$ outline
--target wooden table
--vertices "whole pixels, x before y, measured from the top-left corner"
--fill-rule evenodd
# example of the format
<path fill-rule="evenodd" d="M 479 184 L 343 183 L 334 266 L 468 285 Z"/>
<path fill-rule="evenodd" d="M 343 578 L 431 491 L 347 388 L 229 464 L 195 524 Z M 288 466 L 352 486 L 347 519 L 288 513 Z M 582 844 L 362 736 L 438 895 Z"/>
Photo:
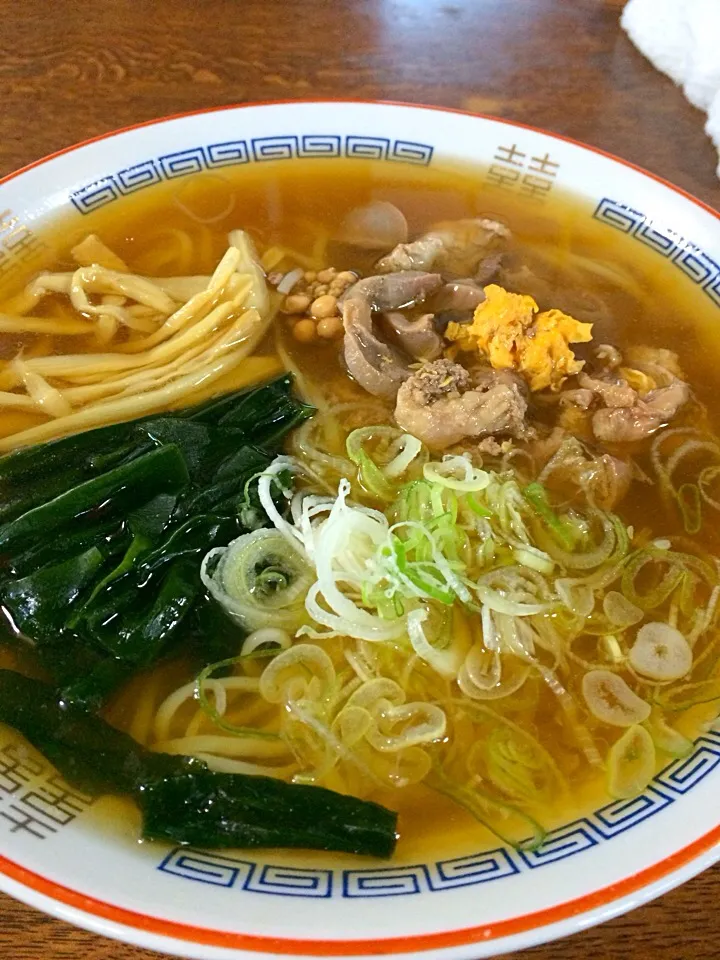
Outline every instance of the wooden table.
<path fill-rule="evenodd" d="M 462 107 L 540 126 L 610 150 L 671 180 L 718 208 L 720 187 L 714 172 L 717 158 L 702 129 L 704 119 L 665 78 L 655 72 L 633 48 L 617 24 L 623 0 L 301 0 L 24 0 L 0 0 L 0 175 L 58 148 L 121 126 L 180 111 L 244 101 L 333 96 L 396 99 Z M 709 960 L 720 955 L 720 929 L 715 908 L 720 894 L 720 869 L 714 869 L 654 903 L 616 921 L 557 944 L 522 953 L 524 960 L 611 960 Z M 20 960 L 151 960 L 151 953 L 108 942 L 45 917 L 0 894 L 0 956 Z"/>

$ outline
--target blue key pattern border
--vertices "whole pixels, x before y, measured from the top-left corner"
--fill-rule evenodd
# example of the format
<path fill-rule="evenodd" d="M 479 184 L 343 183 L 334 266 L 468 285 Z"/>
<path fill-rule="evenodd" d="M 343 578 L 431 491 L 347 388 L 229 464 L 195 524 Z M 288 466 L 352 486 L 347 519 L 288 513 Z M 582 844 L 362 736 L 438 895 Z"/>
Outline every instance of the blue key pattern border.
<path fill-rule="evenodd" d="M 720 307 L 720 265 L 697 246 L 668 228 L 662 228 L 651 218 L 627 205 L 608 198 L 603 198 L 598 204 L 593 214 L 593 218 L 608 226 L 633 237 L 665 258 L 669 260 L 703 291 L 716 306 Z"/>
<path fill-rule="evenodd" d="M 455 858 L 426 863 L 365 867 L 355 869 L 301 868 L 257 862 L 230 854 L 203 851 L 187 847 L 176 847 L 164 858 L 157 869 L 167 875 L 212 886 L 268 895 L 325 899 L 333 897 L 351 899 L 401 896 L 438 892 L 496 881 L 562 861 L 616 838 L 667 809 L 720 766 L 720 732 L 707 732 L 697 740 L 692 755 L 672 762 L 657 775 L 643 794 L 633 799 L 615 801 L 582 818 L 552 830 L 540 848 L 531 852 L 498 847 Z"/>
<path fill-rule="evenodd" d="M 159 183 L 176 179 L 195 173 L 216 171 L 227 167 L 278 160 L 288 160 L 306 158 L 348 158 L 403 163 L 429 167 L 434 153 L 434 146 L 407 140 L 354 135 L 320 134 L 286 135 L 232 140 L 194 147 L 148 159 L 94 181 L 71 193 L 70 200 L 80 214 L 87 215 L 125 196 Z"/>

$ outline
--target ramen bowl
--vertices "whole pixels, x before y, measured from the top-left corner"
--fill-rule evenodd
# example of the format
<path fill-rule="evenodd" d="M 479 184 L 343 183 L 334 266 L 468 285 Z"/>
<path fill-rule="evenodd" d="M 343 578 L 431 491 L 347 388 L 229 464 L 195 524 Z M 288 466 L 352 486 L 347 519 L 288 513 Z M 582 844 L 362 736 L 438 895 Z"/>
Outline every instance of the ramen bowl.
<path fill-rule="evenodd" d="M 639 797 L 604 803 L 585 815 L 554 827 L 538 850 L 514 849 L 492 839 L 424 857 L 398 855 L 389 862 L 316 853 L 289 857 L 281 852 L 214 851 L 136 842 L 125 818 L 115 815 L 112 801 L 96 801 L 68 786 L 14 732 L 0 726 L 0 889 L 63 920 L 107 936 L 178 956 L 219 960 L 265 954 L 307 957 L 368 957 L 384 954 L 462 958 L 490 957 L 576 932 L 620 914 L 667 891 L 720 859 L 720 733 L 709 729 L 695 743 L 691 754 L 664 767 Z M 408 170 L 458 162 L 476 167 L 479 189 L 501 189 L 539 208 L 557 191 L 573 192 L 610 239 L 622 235 L 707 300 L 710 309 L 720 310 L 720 222 L 716 213 L 688 195 L 640 169 L 589 147 L 531 128 L 491 118 L 426 107 L 362 102 L 291 102 L 216 109 L 144 124 L 61 151 L 6 178 L 0 185 L 0 271 L 7 277 L 28 275 L 46 254 L 44 227 L 59 218 L 71 233 L 90 232 L 96 214 L 122 213 L 129 199 L 177 180 L 178 194 L 193 175 L 242 176 L 242 169 L 318 157 L 329 166 L 343 158 Z"/>

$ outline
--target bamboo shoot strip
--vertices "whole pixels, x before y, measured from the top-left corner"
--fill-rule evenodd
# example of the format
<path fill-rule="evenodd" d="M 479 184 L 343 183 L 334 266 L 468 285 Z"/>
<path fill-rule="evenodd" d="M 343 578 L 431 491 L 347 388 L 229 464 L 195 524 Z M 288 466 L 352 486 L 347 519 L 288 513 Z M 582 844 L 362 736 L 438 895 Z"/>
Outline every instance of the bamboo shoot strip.
<path fill-rule="evenodd" d="M 0 406 L 20 408 L 50 419 L 0 439 L 0 452 L 177 405 L 231 375 L 236 383 L 242 383 L 242 361 L 251 354 L 273 318 L 274 307 L 259 260 L 248 235 L 238 229 L 230 234 L 228 248 L 211 277 L 184 277 L 155 280 L 127 272 L 122 261 L 115 270 L 95 261 L 70 273 L 43 274 L 26 287 L 25 296 L 15 299 L 8 311 L 19 315 L 0 317 L 0 323 L 23 332 L 53 333 L 56 325 L 68 324 L 93 335 L 95 345 L 106 344 L 106 352 L 52 355 L 49 349 L 39 355 L 28 349 L 25 355 L 0 365 Z M 65 295 L 75 311 L 75 317 L 56 321 L 21 316 L 47 294 Z M 115 256 L 93 235 L 75 249 L 81 261 L 95 252 L 107 263 Z M 129 338 L 115 340 L 121 328 L 130 328 Z M 244 382 L 252 381 L 250 367 Z"/>

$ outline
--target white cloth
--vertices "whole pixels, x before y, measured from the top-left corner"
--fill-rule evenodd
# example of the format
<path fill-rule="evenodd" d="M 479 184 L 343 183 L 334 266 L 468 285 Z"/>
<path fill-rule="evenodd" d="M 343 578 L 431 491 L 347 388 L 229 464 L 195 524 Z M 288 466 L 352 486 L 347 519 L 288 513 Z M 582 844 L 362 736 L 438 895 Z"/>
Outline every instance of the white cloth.
<path fill-rule="evenodd" d="M 682 86 L 685 94 L 692 104 L 709 114 L 705 129 L 720 151 L 720 0 L 629 0 L 622 13 L 621 24 L 639 50 L 660 70 L 672 78 L 675 83 Z M 720 177 L 720 162 L 716 171 Z"/>

